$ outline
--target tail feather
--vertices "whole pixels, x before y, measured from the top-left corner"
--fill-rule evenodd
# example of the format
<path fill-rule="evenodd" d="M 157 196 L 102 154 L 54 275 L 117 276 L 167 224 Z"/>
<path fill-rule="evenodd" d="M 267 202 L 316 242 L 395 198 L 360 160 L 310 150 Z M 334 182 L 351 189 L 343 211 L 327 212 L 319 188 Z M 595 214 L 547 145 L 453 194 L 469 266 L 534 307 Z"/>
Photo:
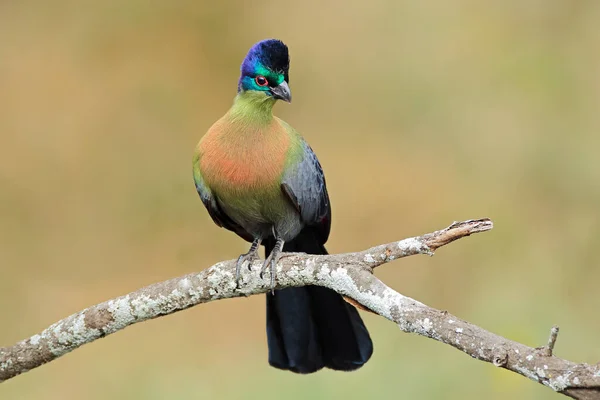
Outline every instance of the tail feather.
<path fill-rule="evenodd" d="M 296 287 L 276 291 L 274 295 L 267 293 L 267 334 L 269 353 L 269 363 L 274 367 L 300 373 L 312 373 L 325 367 L 336 370 L 349 371 L 357 369 L 367 362 L 373 351 L 372 341 L 367 330 L 356 309 L 345 301 L 342 296 L 330 289 L 316 286 Z M 303 252 L 311 254 L 327 254 L 326 250 L 309 228 L 305 228 L 294 240 L 286 243 L 283 251 L 294 252 Z M 265 247 L 268 256 L 275 242 L 267 241 Z"/>

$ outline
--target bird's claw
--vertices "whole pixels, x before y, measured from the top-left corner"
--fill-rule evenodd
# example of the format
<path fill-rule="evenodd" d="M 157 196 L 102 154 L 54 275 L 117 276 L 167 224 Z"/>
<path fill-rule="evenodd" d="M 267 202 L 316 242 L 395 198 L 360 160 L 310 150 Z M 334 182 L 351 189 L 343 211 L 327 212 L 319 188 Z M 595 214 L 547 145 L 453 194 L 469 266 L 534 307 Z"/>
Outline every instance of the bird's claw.
<path fill-rule="evenodd" d="M 274 294 L 275 283 L 276 265 L 280 258 L 283 248 L 285 241 L 281 238 L 277 238 L 276 242 L 271 252 L 265 261 L 261 269 L 260 274 L 262 280 L 264 272 L 270 266 L 270 280 L 271 294 L 275 295 Z"/>
<path fill-rule="evenodd" d="M 236 284 L 236 289 L 239 289 L 240 287 L 241 270 L 242 266 L 245 262 L 248 262 L 248 270 L 251 271 L 253 262 L 259 258 L 257 249 L 256 251 L 250 251 L 246 253 L 239 256 L 236 265 L 236 278 L 235 276 Z"/>
<path fill-rule="evenodd" d="M 268 258 L 264 262 L 259 275 L 262 280 L 267 269 L 269 269 L 270 275 L 270 283 L 271 293 L 274 294 L 275 281 L 276 269 L 276 265 L 280 258 L 280 254 L 271 253 Z M 275 255 L 275 257 L 272 256 Z"/>

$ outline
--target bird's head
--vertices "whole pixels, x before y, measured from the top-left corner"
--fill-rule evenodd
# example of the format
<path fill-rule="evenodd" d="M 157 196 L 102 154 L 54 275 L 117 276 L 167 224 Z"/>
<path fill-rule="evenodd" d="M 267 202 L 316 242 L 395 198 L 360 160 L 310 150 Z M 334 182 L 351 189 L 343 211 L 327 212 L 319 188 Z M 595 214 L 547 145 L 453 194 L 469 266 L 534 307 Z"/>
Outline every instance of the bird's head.
<path fill-rule="evenodd" d="M 252 91 L 256 93 L 264 93 L 264 96 L 283 100 L 287 102 L 291 102 L 291 93 L 288 85 L 289 81 L 289 58 L 287 46 L 279 40 L 273 39 L 269 39 L 258 42 L 250 49 L 241 66 L 241 74 L 238 85 L 238 92 L 245 92 Z"/>

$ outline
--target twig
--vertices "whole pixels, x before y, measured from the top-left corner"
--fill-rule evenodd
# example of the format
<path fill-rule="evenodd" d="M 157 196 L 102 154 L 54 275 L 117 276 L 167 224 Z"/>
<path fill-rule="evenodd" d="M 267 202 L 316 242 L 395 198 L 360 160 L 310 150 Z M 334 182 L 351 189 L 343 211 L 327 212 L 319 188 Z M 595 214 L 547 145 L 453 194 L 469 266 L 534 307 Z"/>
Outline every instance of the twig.
<path fill-rule="evenodd" d="M 550 335 L 549 337 L 547 346 L 544 347 L 546 356 L 550 358 L 553 354 L 554 347 L 556 342 L 559 331 L 559 327 L 555 325 L 551 328 Z"/>

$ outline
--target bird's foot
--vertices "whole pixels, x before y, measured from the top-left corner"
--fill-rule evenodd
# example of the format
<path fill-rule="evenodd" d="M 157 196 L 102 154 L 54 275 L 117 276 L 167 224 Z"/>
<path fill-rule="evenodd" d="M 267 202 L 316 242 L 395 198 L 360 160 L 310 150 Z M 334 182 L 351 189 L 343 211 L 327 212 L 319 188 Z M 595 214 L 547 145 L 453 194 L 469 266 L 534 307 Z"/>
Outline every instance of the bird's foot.
<path fill-rule="evenodd" d="M 274 294 L 276 267 L 277 263 L 282 255 L 282 251 L 285 241 L 281 238 L 277 239 L 274 247 L 271 253 L 264 262 L 260 272 L 260 278 L 262 279 L 265 271 L 268 269 L 270 270 L 270 281 L 271 293 Z"/>
<path fill-rule="evenodd" d="M 255 239 L 252 244 L 248 252 L 240 255 L 238 258 L 236 265 L 236 288 L 239 289 L 239 284 L 241 273 L 241 268 L 244 263 L 248 261 L 248 269 L 251 270 L 252 264 L 254 261 L 259 259 L 258 249 L 260 245 L 261 241 L 260 239 Z"/>

